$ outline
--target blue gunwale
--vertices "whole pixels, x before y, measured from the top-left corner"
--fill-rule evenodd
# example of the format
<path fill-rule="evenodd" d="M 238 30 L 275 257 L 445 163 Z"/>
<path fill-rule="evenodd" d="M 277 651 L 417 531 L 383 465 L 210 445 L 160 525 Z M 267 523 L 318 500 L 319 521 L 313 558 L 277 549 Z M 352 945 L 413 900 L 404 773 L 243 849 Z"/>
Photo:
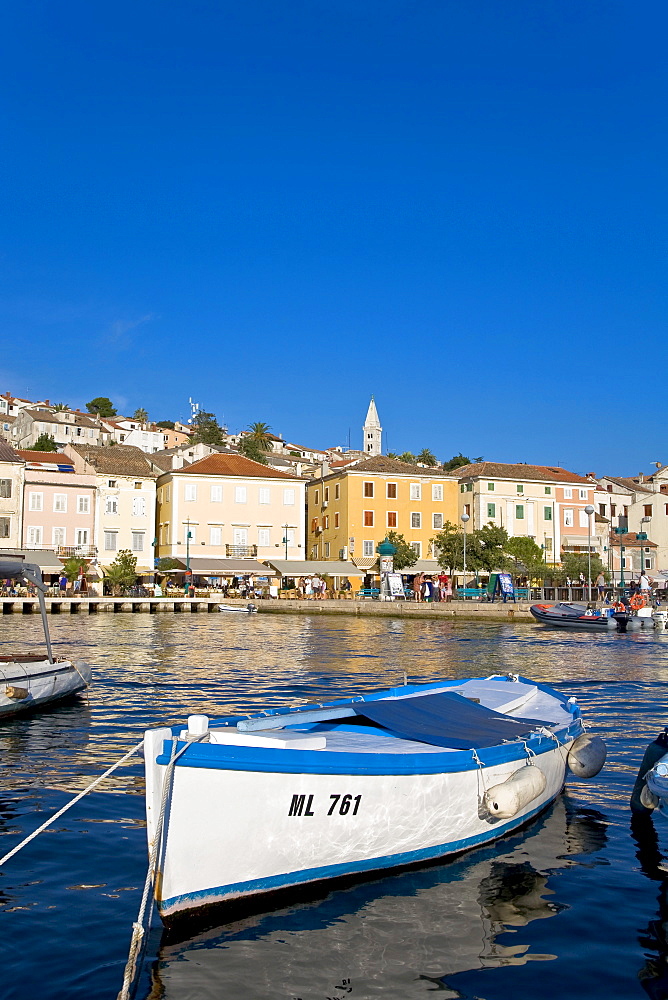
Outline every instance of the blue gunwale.
<path fill-rule="evenodd" d="M 176 767 L 189 767 L 221 770 L 297 774 L 391 775 L 450 773 L 473 770 L 481 764 L 488 766 L 526 759 L 525 745 L 538 756 L 556 748 L 555 741 L 547 735 L 537 733 L 524 740 L 515 740 L 482 749 L 407 754 L 355 753 L 280 749 L 178 742 L 177 750 L 187 747 L 176 763 Z M 407 685 L 359 696 L 321 703 L 318 707 L 327 708 L 354 702 L 374 701 L 393 695 L 408 694 L 461 685 L 462 678 L 422 685 Z M 568 698 L 548 686 L 520 677 L 521 682 L 531 684 L 560 701 L 572 717 L 572 722 L 553 732 L 562 743 L 575 739 L 584 732 L 577 704 L 567 705 Z M 313 704 L 288 709 L 276 708 L 250 716 L 232 717 L 212 724 L 210 728 L 220 728 L 246 719 L 313 711 Z M 171 743 L 165 740 L 162 753 L 155 759 L 158 764 L 165 765 L 170 761 Z M 182 731 L 180 725 L 172 730 L 174 737 Z"/>
<path fill-rule="evenodd" d="M 488 832 L 417 850 L 356 861 L 301 870 L 293 872 L 244 881 L 179 895 L 157 902 L 159 913 L 166 917 L 177 906 L 181 907 L 175 913 L 206 904 L 219 902 L 223 903 L 242 897 L 339 877 L 424 862 L 474 848 L 497 839 L 516 828 L 523 825 L 548 807 L 557 796 L 558 792 L 546 802 L 517 818 L 504 823 L 493 824 Z"/>

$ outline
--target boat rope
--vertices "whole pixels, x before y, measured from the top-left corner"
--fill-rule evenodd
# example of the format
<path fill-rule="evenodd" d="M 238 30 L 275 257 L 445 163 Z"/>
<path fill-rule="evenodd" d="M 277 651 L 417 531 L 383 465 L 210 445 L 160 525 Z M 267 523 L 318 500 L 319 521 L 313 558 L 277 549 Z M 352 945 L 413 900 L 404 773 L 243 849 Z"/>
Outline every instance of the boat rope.
<path fill-rule="evenodd" d="M 140 742 L 97 778 L 46 821 L 4 856 L 0 860 L 0 866 L 10 859 L 29 843 L 50 826 L 66 812 L 90 792 L 115 770 L 141 749 L 144 741 Z"/>
<path fill-rule="evenodd" d="M 473 758 L 478 767 L 479 794 L 480 802 L 484 797 L 486 791 L 484 778 L 483 763 L 474 747 L 471 750 Z M 482 789 L 482 793 L 480 793 L 480 789 Z"/>
<path fill-rule="evenodd" d="M 171 789 L 175 765 L 178 759 L 192 743 L 198 742 L 209 736 L 208 731 L 195 737 L 187 737 L 186 745 L 176 752 L 178 737 L 173 736 L 169 762 L 165 771 L 160 808 L 155 835 L 149 853 L 148 868 L 137 919 L 133 924 L 128 956 L 125 967 L 122 987 L 116 1000 L 129 1000 L 131 988 L 137 972 L 139 959 L 143 948 L 143 943 L 146 931 L 150 926 L 153 909 L 153 899 L 145 929 L 145 914 L 151 887 L 154 883 L 157 866 L 164 837 L 164 821 L 167 803 Z"/>
<path fill-rule="evenodd" d="M 527 756 L 527 764 L 531 765 L 534 764 L 534 760 L 532 758 L 536 759 L 536 754 L 534 750 L 528 746 L 527 740 L 522 740 L 525 752 Z"/>

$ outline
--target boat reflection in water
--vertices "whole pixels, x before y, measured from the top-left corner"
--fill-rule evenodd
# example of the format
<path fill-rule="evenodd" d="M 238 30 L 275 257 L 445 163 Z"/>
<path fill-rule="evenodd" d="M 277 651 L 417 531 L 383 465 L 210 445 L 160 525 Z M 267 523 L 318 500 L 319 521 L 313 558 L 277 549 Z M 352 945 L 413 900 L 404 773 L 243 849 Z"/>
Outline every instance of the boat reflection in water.
<path fill-rule="evenodd" d="M 577 855 L 596 853 L 606 845 L 606 828 L 603 816 L 594 810 L 575 810 L 563 796 L 551 809 L 524 830 L 450 862 L 338 890 L 321 899 L 246 919 L 177 942 L 165 930 L 158 959 L 154 964 L 149 997 L 164 1000 L 237 996 L 242 983 L 244 1000 L 322 1000 L 326 997 L 367 997 L 382 993 L 384 999 L 421 997 L 437 988 L 445 998 L 472 995 L 459 989 L 458 978 L 472 972 L 553 959 L 554 955 L 532 953 L 529 944 L 512 939 L 512 944 L 500 943 L 501 934 L 559 914 L 566 907 L 558 901 L 550 874 L 575 863 Z"/>
<path fill-rule="evenodd" d="M 666 1000 L 668 996 L 668 862 L 661 848 L 658 831 L 650 814 L 634 813 L 631 822 L 631 832 L 637 848 L 636 854 L 642 870 L 646 877 L 658 885 L 658 911 L 656 918 L 649 920 L 646 927 L 639 930 L 639 942 L 646 954 L 645 964 L 638 974 L 640 985 L 648 996 L 654 1000 Z M 665 826 L 660 820 L 663 836 L 665 843 Z"/>

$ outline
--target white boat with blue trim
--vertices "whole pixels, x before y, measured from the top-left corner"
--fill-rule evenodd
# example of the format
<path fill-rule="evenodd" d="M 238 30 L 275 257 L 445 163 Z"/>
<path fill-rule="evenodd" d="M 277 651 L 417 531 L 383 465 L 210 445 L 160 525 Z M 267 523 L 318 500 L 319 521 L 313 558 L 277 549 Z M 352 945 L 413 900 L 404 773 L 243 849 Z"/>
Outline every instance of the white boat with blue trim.
<path fill-rule="evenodd" d="M 243 902 L 256 910 L 276 904 L 266 896 L 339 878 L 427 862 L 489 842 L 517 828 L 546 807 L 562 790 L 567 767 L 583 778 L 599 772 L 606 755 L 601 739 L 585 733 L 577 701 L 546 686 L 513 675 L 402 686 L 338 701 L 210 722 L 206 716 L 190 716 L 187 730 L 162 728 L 145 733 L 146 798 L 149 850 L 154 862 L 154 892 L 161 919 L 168 925 L 186 917 L 211 918 L 210 908 Z"/>

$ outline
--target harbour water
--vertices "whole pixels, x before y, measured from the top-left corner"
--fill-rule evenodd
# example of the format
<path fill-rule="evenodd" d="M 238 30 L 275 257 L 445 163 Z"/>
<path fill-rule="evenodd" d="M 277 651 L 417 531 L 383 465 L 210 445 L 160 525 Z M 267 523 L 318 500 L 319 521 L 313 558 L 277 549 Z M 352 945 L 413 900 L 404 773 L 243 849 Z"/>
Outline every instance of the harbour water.
<path fill-rule="evenodd" d="M 8 850 L 140 739 L 145 728 L 180 721 L 195 711 L 215 716 L 362 692 L 400 682 L 405 671 L 411 681 L 512 672 L 547 682 L 577 697 L 591 729 L 606 738 L 609 755 L 605 770 L 589 783 L 571 779 L 557 804 L 521 833 L 439 865 L 374 880 L 178 940 L 167 939 L 155 917 L 136 996 L 156 1000 L 346 1000 L 413 1000 L 437 991 L 441 997 L 489 1000 L 668 998 L 668 825 L 632 824 L 627 802 L 644 748 L 668 722 L 668 634 L 602 635 L 550 632 L 530 623 L 489 624 L 311 616 L 147 616 L 56 617 L 51 623 L 56 653 L 73 652 L 93 663 L 95 681 L 88 700 L 0 725 L 0 854 Z M 142 764 L 136 758 L 0 869 L 0 923 L 4 962 L 0 998 L 114 998 L 120 988 L 132 922 L 136 917 L 146 870 Z M 34 647 L 39 631 L 34 619 L 13 616 L 2 620 L 0 651 Z"/>

